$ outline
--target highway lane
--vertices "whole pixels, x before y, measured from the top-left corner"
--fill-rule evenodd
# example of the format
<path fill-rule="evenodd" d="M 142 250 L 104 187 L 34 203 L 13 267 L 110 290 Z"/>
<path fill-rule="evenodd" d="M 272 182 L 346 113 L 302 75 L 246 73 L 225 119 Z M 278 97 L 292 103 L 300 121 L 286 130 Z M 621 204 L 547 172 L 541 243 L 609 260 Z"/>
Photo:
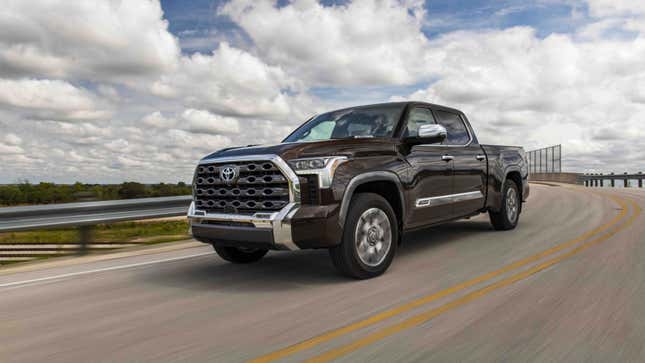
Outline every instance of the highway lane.
<path fill-rule="evenodd" d="M 240 362 L 257 358 L 294 362 L 310 359 L 346 361 L 413 362 L 438 361 L 644 361 L 645 332 L 645 251 L 642 245 L 645 226 L 637 206 L 645 207 L 645 192 L 636 190 L 603 190 L 602 195 L 585 188 L 535 185 L 517 230 L 509 232 L 493 232 L 484 216 L 409 234 L 387 274 L 375 280 L 350 281 L 336 275 L 325 251 L 302 251 L 295 253 L 272 253 L 258 264 L 242 266 L 226 264 L 209 251 L 209 246 L 4 275 L 0 277 L 0 361 L 183 361 Z"/>

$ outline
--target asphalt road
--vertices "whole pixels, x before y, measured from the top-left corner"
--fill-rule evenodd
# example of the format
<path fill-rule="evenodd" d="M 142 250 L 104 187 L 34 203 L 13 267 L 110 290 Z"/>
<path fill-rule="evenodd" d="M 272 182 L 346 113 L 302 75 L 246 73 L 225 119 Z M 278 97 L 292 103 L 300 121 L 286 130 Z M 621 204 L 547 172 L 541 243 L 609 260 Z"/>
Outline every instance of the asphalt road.
<path fill-rule="evenodd" d="M 349 362 L 544 361 L 583 362 L 645 361 L 645 217 L 639 210 L 645 207 L 645 190 L 594 190 L 575 187 L 533 185 L 531 198 L 526 205 L 517 230 L 495 233 L 484 216 L 406 235 L 390 270 L 382 277 L 366 281 L 346 280 L 335 272 L 325 251 L 303 251 L 292 253 L 271 253 L 257 265 L 229 265 L 214 255 L 208 246 L 196 246 L 169 251 L 12 273 L 0 271 L 0 362 L 243 362 L 249 360 L 291 362 Z"/>

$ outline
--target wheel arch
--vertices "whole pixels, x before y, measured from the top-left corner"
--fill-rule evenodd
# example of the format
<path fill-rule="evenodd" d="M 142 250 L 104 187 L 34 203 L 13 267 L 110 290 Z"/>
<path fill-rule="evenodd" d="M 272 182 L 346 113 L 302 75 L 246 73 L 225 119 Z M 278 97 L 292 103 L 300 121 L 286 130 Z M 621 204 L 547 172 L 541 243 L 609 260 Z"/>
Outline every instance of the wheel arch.
<path fill-rule="evenodd" d="M 501 204 L 503 197 L 503 191 L 508 180 L 513 180 L 516 184 L 520 193 L 520 196 L 523 197 L 523 188 L 522 175 L 520 167 L 515 165 L 511 165 L 503 169 L 500 169 L 489 173 L 487 204 L 487 208 L 497 213 L 501 208 Z"/>
<path fill-rule="evenodd" d="M 352 178 L 348 184 L 342 198 L 339 215 L 339 224 L 341 228 L 344 228 L 346 218 L 353 195 L 357 193 L 370 192 L 378 194 L 385 198 L 390 204 L 394 210 L 398 220 L 399 229 L 401 229 L 406 214 L 405 207 L 405 199 L 401 182 L 397 175 L 393 172 L 381 171 L 374 171 L 360 174 Z"/>
<path fill-rule="evenodd" d="M 520 202 L 519 205 L 520 213 L 522 208 L 522 201 L 524 200 L 523 191 L 523 182 L 520 170 L 519 168 L 509 168 L 506 173 L 502 184 L 502 188 L 499 194 L 502 194 L 505 186 L 508 180 L 512 180 L 516 184 L 517 190 L 519 194 L 519 198 Z"/>

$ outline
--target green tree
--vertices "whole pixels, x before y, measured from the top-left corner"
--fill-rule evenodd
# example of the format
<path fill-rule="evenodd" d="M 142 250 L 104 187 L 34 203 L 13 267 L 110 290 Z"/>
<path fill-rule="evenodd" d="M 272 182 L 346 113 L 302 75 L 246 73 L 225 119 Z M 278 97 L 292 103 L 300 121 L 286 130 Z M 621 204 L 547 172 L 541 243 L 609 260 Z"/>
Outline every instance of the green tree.
<path fill-rule="evenodd" d="M 134 182 L 123 182 L 118 192 L 119 196 L 124 199 L 140 198 L 146 196 L 146 190 L 144 185 L 140 183 Z"/>

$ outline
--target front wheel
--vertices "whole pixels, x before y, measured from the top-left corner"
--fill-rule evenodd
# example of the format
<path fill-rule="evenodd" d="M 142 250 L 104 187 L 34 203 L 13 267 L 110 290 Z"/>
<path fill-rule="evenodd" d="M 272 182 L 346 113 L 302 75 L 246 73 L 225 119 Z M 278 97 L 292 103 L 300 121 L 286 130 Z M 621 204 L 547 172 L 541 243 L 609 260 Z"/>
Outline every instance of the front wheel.
<path fill-rule="evenodd" d="M 375 277 L 385 272 L 391 263 L 395 254 L 398 240 L 398 224 L 395 213 L 387 201 L 378 194 L 370 193 L 360 193 L 352 198 L 345 224 L 341 244 L 330 249 L 330 256 L 337 269 L 344 275 L 358 279 L 365 279 Z"/>
<path fill-rule="evenodd" d="M 234 263 L 241 264 L 245 264 L 255 262 L 261 259 L 268 253 L 268 249 L 251 249 L 231 247 L 214 247 L 216 253 L 222 258 L 227 261 Z"/>
<path fill-rule="evenodd" d="M 511 180 L 507 180 L 504 184 L 502 195 L 501 211 L 497 212 L 489 211 L 490 220 L 495 230 L 509 230 L 513 229 L 517 226 L 521 209 L 521 198 L 517 184 Z"/>

